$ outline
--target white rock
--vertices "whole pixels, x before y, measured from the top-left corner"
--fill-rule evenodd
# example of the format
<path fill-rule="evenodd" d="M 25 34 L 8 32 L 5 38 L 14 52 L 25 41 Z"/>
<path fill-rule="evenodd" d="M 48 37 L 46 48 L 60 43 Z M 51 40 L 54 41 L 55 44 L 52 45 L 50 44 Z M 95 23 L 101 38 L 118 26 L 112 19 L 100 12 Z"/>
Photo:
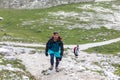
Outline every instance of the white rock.
<path fill-rule="evenodd" d="M 12 65 L 10 64 L 5 65 L 8 67 L 12 67 Z"/>
<path fill-rule="evenodd" d="M 2 63 L 3 62 L 0 58 L 0 63 Z"/>
<path fill-rule="evenodd" d="M 97 39 L 92 40 L 95 42 Z"/>
<path fill-rule="evenodd" d="M 14 56 L 4 56 L 4 58 L 11 61 L 16 60 L 16 57 Z"/>
<path fill-rule="evenodd" d="M 6 30 L 5 29 L 1 29 L 0 31 L 5 32 Z"/>
<path fill-rule="evenodd" d="M 12 52 L 7 49 L 1 48 L 0 49 L 0 54 L 5 55 L 10 55 L 11 53 Z"/>
<path fill-rule="evenodd" d="M 28 77 L 24 75 L 22 76 L 23 80 L 29 80 L 29 77 Z"/>
<path fill-rule="evenodd" d="M 28 53 L 31 54 L 35 54 L 37 52 L 34 50 L 32 50 Z"/>
<path fill-rule="evenodd" d="M 120 57 L 120 53 L 116 54 L 119 56 L 117 57 Z"/>
<path fill-rule="evenodd" d="M 3 20 L 3 17 L 0 17 L 0 20 Z"/>
<path fill-rule="evenodd" d="M 84 67 L 80 66 L 79 66 L 78 70 L 76 70 L 82 72 L 86 70 Z"/>
<path fill-rule="evenodd" d="M 49 27 L 50 30 L 51 28 L 51 30 L 55 28 L 53 27 Z"/>
<path fill-rule="evenodd" d="M 104 55 L 100 54 L 96 54 L 97 57 L 102 57 Z"/>

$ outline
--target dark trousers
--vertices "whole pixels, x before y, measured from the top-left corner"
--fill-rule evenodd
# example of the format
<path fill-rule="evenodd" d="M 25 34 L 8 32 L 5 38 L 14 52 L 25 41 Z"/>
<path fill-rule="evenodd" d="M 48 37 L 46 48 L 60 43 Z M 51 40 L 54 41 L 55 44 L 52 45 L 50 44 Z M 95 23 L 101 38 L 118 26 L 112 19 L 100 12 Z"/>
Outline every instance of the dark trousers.
<path fill-rule="evenodd" d="M 54 54 L 50 54 L 50 62 L 53 67 L 54 64 Z M 60 58 L 58 57 L 56 57 L 56 63 L 55 68 L 57 68 L 59 64 Z"/>

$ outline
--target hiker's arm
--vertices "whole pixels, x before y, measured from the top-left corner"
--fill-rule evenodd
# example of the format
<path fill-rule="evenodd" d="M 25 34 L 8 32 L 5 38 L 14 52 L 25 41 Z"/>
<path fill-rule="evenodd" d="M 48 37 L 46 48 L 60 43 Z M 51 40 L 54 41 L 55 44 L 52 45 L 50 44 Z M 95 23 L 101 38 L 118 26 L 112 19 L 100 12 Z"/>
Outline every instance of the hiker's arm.
<path fill-rule="evenodd" d="M 45 53 L 46 56 L 48 56 L 48 50 L 49 46 L 48 48 L 49 44 L 49 40 L 46 44 Z"/>
<path fill-rule="evenodd" d="M 60 55 L 63 56 L 64 49 L 62 40 L 61 43 L 61 51 Z"/>

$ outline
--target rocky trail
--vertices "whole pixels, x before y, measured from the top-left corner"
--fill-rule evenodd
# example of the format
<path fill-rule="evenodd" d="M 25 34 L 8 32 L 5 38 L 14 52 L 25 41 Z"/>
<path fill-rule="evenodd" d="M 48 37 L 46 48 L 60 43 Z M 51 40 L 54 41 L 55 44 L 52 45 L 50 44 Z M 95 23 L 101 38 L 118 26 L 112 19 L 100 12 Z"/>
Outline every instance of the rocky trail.
<path fill-rule="evenodd" d="M 81 44 L 80 47 L 79 57 L 77 58 L 75 58 L 75 57 L 72 50 L 75 45 L 66 45 L 63 47 L 68 48 L 66 52 L 65 50 L 64 56 L 62 62 L 61 62 L 59 67 L 61 70 L 61 71 L 57 73 L 53 70 L 53 72 L 49 75 L 42 73 L 42 71 L 48 69 L 50 65 L 49 62 L 49 57 L 47 57 L 44 55 L 44 51 L 45 50 L 41 51 L 31 48 L 24 48 L 27 47 L 45 47 L 45 45 L 43 44 L 31 44 L 8 42 L 0 42 L 0 45 L 2 45 L 2 48 L 0 48 L 0 52 L 7 54 L 12 53 L 15 55 L 11 55 L 7 58 L 16 58 L 22 60 L 22 62 L 26 67 L 26 68 L 31 74 L 35 76 L 37 80 L 73 80 L 120 80 L 120 76 L 115 75 L 114 72 L 116 70 L 113 64 L 120 64 L 120 60 L 119 56 L 117 56 L 93 53 L 89 54 L 87 52 L 81 51 L 92 47 L 105 45 L 120 41 L 120 38 L 115 38 L 117 39 L 114 39 L 102 42 L 91 43 L 85 44 Z M 14 47 L 16 46 L 22 46 L 20 47 Z M 17 54 L 14 54 L 15 53 Z"/>

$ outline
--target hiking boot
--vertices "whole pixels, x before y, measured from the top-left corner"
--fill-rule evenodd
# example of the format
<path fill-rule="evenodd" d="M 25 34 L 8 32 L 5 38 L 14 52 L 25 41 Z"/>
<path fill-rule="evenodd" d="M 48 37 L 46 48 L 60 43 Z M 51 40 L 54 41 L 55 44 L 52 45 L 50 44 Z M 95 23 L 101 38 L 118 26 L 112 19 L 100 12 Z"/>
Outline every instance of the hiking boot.
<path fill-rule="evenodd" d="M 51 68 L 50 66 L 49 70 L 53 70 L 53 65 L 51 65 Z"/>
<path fill-rule="evenodd" d="M 75 56 L 75 58 L 78 58 L 78 56 Z"/>
<path fill-rule="evenodd" d="M 60 69 L 56 68 L 56 72 L 59 72 L 59 70 Z"/>

